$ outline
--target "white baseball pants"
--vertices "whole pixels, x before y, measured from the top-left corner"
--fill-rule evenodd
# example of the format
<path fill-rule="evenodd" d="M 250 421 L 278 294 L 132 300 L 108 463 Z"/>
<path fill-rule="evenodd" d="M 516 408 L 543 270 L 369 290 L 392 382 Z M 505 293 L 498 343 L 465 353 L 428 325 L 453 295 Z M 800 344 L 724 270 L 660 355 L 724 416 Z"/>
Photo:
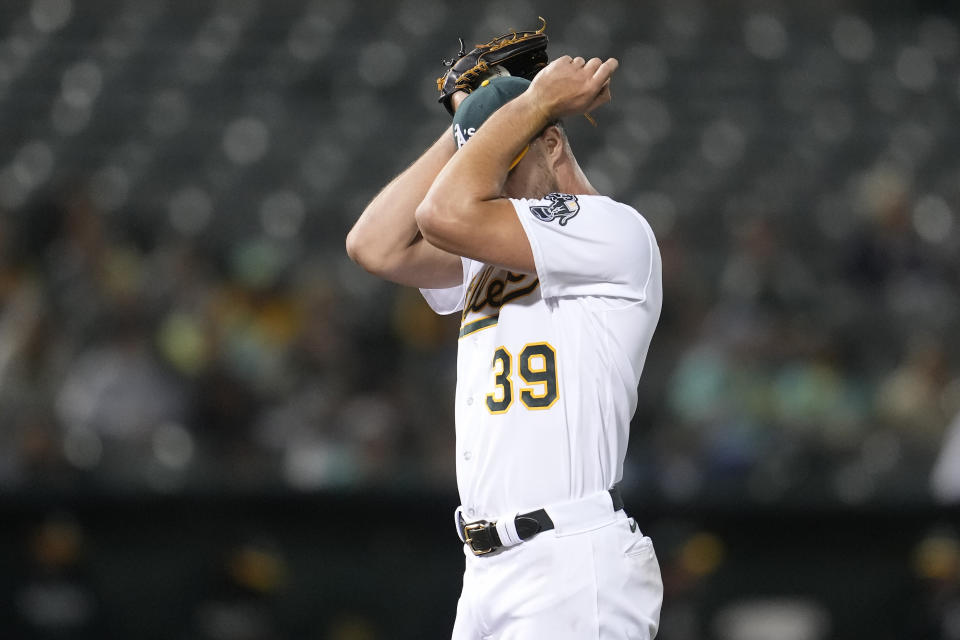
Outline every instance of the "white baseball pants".
<path fill-rule="evenodd" d="M 476 557 L 465 545 L 466 567 L 451 640 L 653 640 L 658 628 L 663 591 L 659 566 L 651 541 L 623 511 L 611 512 L 598 519 L 594 516 L 586 522 L 560 521 L 552 514 L 557 528 L 539 534 L 527 541 L 486 556 Z"/>

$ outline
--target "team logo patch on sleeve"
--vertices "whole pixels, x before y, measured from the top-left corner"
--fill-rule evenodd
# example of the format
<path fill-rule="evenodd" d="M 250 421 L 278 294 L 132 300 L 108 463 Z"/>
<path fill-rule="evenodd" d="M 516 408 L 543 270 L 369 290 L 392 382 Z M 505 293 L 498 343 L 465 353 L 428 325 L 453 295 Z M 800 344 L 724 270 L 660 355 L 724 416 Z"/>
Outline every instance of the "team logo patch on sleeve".
<path fill-rule="evenodd" d="M 575 195 L 556 193 L 550 193 L 545 196 L 545 199 L 550 201 L 549 205 L 530 206 L 531 213 L 540 220 L 546 222 L 557 220 L 561 226 L 565 226 L 569 220 L 576 216 L 579 211 L 580 206 Z"/>

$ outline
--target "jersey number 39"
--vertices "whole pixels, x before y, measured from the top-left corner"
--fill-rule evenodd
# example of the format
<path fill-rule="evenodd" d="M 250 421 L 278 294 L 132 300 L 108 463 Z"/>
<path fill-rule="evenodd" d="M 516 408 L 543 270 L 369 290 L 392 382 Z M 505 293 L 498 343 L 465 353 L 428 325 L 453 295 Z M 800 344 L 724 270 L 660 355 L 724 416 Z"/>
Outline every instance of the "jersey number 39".
<path fill-rule="evenodd" d="M 520 401 L 529 409 L 538 410 L 547 409 L 555 403 L 558 397 L 558 390 L 556 370 L 556 355 L 553 347 L 544 342 L 526 344 L 518 357 L 518 372 L 521 379 L 528 385 L 520 388 Z M 505 413 L 513 403 L 514 395 L 513 382 L 511 378 L 513 371 L 513 357 L 507 349 L 501 346 L 495 351 L 493 359 L 493 368 L 495 376 L 495 390 L 486 396 L 486 404 L 489 411 L 494 414 Z"/>

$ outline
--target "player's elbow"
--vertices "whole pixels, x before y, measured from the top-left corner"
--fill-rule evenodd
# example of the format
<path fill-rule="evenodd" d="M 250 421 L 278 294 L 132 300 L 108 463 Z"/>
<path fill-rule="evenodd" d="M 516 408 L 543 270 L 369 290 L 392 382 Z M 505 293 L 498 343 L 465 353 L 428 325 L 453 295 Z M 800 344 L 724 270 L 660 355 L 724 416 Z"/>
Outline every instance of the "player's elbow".
<path fill-rule="evenodd" d="M 365 237 L 364 232 L 355 227 L 347 235 L 345 244 L 348 257 L 355 263 L 372 274 L 376 275 L 380 275 L 384 272 L 385 268 L 383 256 L 376 250 L 370 238 Z"/>
<path fill-rule="evenodd" d="M 415 214 L 416 221 L 422 235 L 429 243 L 442 249 L 448 250 L 451 237 L 456 227 L 457 213 L 455 206 L 451 203 L 447 203 L 436 197 L 428 196 L 417 208 Z"/>
<path fill-rule="evenodd" d="M 420 203 L 415 211 L 415 221 L 422 235 L 428 242 L 432 242 L 435 233 L 440 222 L 440 218 L 438 208 L 433 199 L 427 198 Z"/>
<path fill-rule="evenodd" d="M 352 228 L 346 237 L 345 246 L 348 257 L 354 262 L 362 266 L 363 259 L 365 258 L 361 239 L 358 234 L 356 228 Z"/>

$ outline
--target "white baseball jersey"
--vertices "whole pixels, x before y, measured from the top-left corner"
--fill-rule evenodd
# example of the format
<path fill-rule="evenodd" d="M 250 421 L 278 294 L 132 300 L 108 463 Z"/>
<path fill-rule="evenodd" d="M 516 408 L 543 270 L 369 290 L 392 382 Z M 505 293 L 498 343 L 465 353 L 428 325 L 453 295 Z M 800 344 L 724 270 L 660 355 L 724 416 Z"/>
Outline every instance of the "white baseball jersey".
<path fill-rule="evenodd" d="M 651 227 L 635 209 L 603 196 L 549 194 L 544 200 L 511 200 L 532 248 L 537 275 L 518 274 L 463 258 L 464 282 L 449 289 L 421 290 L 431 307 L 440 314 L 462 311 L 457 367 L 456 417 L 457 479 L 465 519 L 487 519 L 578 498 L 610 488 L 621 479 L 631 419 L 636 407 L 638 383 L 662 304 L 661 258 Z"/>

